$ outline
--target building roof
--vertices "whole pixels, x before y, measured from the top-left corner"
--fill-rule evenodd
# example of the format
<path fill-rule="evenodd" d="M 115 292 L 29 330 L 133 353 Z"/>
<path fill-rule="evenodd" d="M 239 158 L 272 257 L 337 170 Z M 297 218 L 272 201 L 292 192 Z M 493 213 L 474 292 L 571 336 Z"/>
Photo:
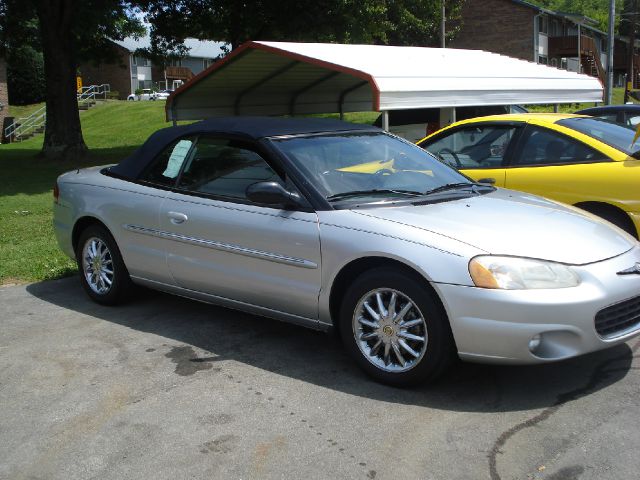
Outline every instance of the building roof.
<path fill-rule="evenodd" d="M 186 38 L 184 44 L 189 51 L 188 57 L 205 58 L 209 58 L 214 59 L 220 57 L 225 53 L 223 49 L 226 44 L 222 42 L 208 41 L 200 40 L 192 38 Z M 147 49 L 151 47 L 150 35 L 146 35 L 138 38 L 128 37 L 123 40 L 114 40 L 115 43 L 133 53 L 138 49 Z"/>
<path fill-rule="evenodd" d="M 267 42 L 248 42 L 189 81 L 169 97 L 167 104 L 167 119 L 188 120 L 231 115 L 272 115 L 394 110 L 454 106 L 589 102 L 602 102 L 602 86 L 596 78 L 479 50 L 309 43 Z"/>

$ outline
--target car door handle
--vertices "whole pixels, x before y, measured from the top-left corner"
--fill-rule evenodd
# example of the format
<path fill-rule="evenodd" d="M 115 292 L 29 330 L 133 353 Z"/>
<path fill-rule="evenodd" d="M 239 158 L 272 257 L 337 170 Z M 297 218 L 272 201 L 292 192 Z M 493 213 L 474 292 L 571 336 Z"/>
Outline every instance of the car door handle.
<path fill-rule="evenodd" d="M 493 185 L 496 183 L 496 179 L 494 178 L 483 178 L 476 181 L 479 183 Z"/>
<path fill-rule="evenodd" d="M 179 212 L 174 212 L 172 211 L 167 214 L 173 224 L 179 224 L 183 223 L 188 220 L 188 219 L 187 215 Z"/>

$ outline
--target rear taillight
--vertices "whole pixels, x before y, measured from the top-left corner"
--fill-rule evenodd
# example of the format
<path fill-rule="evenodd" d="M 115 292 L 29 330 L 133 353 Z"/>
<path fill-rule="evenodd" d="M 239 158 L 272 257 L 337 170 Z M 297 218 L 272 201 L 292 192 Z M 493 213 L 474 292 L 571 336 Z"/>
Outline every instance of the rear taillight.
<path fill-rule="evenodd" d="M 60 191 L 59 192 L 59 187 L 57 183 L 57 181 L 54 185 L 53 192 L 54 202 L 57 203 L 58 203 Z"/>

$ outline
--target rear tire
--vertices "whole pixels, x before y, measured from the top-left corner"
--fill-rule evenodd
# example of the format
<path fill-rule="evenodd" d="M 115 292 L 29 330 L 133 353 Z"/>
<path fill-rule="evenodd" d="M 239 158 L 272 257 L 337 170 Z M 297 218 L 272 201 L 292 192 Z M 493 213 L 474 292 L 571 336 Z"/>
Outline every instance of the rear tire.
<path fill-rule="evenodd" d="M 105 305 L 115 305 L 122 302 L 128 298 L 134 286 L 115 241 L 107 229 L 99 225 L 91 225 L 82 232 L 79 238 L 76 250 L 76 257 L 82 286 L 91 299 L 98 303 Z"/>
<path fill-rule="evenodd" d="M 425 284 L 426 280 L 407 274 L 398 269 L 384 267 L 369 271 L 358 277 L 348 289 L 343 299 L 340 311 L 339 326 L 342 340 L 347 351 L 365 372 L 378 381 L 395 386 L 408 386 L 432 381 L 445 371 L 455 357 L 454 341 L 446 314 L 434 295 Z"/>

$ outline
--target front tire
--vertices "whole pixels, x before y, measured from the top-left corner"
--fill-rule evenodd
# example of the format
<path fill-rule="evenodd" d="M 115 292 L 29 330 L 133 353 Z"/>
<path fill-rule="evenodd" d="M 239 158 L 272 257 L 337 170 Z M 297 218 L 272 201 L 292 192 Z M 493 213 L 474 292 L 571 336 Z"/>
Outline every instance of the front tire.
<path fill-rule="evenodd" d="M 133 285 L 116 243 L 112 236 L 105 227 L 93 225 L 85 229 L 79 237 L 76 252 L 76 259 L 83 288 L 92 300 L 103 305 L 114 305 L 126 300 L 132 289 Z"/>
<path fill-rule="evenodd" d="M 425 280 L 392 268 L 378 268 L 365 273 L 358 277 L 345 294 L 340 311 L 339 328 L 345 348 L 363 370 L 378 381 L 395 386 L 408 386 L 435 380 L 450 364 L 454 357 L 455 348 L 448 320 L 444 311 L 425 284 Z"/>

